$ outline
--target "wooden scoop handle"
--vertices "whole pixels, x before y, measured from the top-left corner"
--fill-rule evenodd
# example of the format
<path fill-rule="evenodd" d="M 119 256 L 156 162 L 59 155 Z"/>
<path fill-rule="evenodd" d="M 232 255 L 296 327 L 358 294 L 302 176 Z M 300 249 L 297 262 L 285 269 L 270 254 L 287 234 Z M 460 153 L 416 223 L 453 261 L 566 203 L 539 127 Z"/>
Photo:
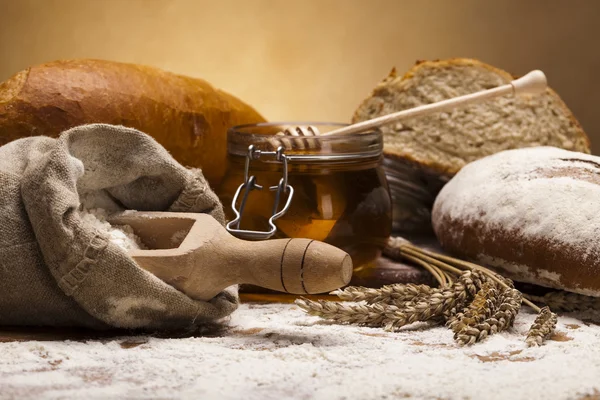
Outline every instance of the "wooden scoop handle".
<path fill-rule="evenodd" d="M 255 256 L 249 264 L 250 268 L 245 268 L 246 276 L 245 282 L 275 290 L 297 294 L 312 294 L 328 292 L 345 285 L 350 281 L 352 274 L 352 261 L 349 255 L 336 247 L 316 240 L 294 238 L 292 239 L 278 239 L 259 242 L 244 242 L 248 251 L 254 251 Z"/>
<path fill-rule="evenodd" d="M 235 284 L 245 283 L 270 289 L 295 294 L 312 294 L 328 292 L 346 285 L 352 277 L 352 262 L 350 256 L 342 250 L 322 242 L 306 239 L 281 239 L 261 241 L 246 241 L 238 239 L 231 235 L 211 216 L 203 214 L 166 213 L 160 212 L 128 212 L 109 218 L 111 224 L 129 225 L 145 244 L 154 250 L 133 250 L 129 253 L 138 265 L 191 297 L 202 300 L 209 300 L 225 288 Z M 182 241 L 173 238 L 184 237 Z"/>

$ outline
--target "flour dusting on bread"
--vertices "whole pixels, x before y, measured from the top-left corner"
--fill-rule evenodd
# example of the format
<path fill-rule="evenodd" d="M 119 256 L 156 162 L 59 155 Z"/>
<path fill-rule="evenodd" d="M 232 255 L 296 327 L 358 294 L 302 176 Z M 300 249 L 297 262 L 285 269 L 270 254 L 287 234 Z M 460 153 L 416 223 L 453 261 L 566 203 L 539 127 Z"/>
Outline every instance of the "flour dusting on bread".
<path fill-rule="evenodd" d="M 434 229 L 443 246 L 449 250 L 506 271 L 515 279 L 552 287 L 600 295 L 600 182 L 600 157 L 549 147 L 537 147 L 500 152 L 467 165 L 442 189 L 434 204 L 432 216 Z"/>

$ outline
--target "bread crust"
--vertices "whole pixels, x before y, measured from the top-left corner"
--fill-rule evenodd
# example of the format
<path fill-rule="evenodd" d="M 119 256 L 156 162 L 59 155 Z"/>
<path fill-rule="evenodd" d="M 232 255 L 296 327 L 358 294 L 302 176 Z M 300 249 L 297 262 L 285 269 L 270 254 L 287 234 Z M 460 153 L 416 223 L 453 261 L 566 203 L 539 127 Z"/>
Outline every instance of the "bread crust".
<path fill-rule="evenodd" d="M 204 175 L 213 187 L 219 183 L 225 173 L 226 163 L 226 132 L 229 127 L 239 124 L 265 122 L 264 118 L 253 108 L 234 96 L 215 88 L 203 80 L 172 73 L 148 66 L 93 59 L 72 59 L 55 61 L 31 67 L 18 73 L 0 85 L 0 145 L 19 138 L 42 135 L 55 137 L 65 130 L 78 125 L 89 123 L 105 123 L 126 126 L 140 130 L 152 136 L 171 153 L 176 160 L 186 166 L 202 168 Z"/>
<path fill-rule="evenodd" d="M 372 98 L 377 97 L 377 92 L 388 87 L 397 86 L 414 78 L 421 69 L 430 69 L 434 70 L 457 66 L 470 67 L 477 67 L 486 69 L 501 77 L 507 83 L 518 77 L 500 69 L 475 59 L 465 58 L 452 58 L 443 60 L 434 60 L 428 61 L 420 60 L 399 79 L 395 68 L 391 71 L 389 75 L 378 84 L 371 93 L 357 108 L 352 117 L 352 123 L 361 122 L 361 110 Z M 397 151 L 388 147 L 383 149 L 386 157 L 403 159 L 415 165 L 426 169 L 429 173 L 438 174 L 444 177 L 450 177 L 456 174 L 460 169 L 441 163 L 436 160 L 423 160 L 414 153 Z M 573 114 L 555 91 L 548 87 L 547 94 L 555 98 L 556 102 L 561 109 L 580 133 L 581 137 L 585 141 L 587 149 L 579 149 L 589 154 L 591 144 L 589 138 Z"/>

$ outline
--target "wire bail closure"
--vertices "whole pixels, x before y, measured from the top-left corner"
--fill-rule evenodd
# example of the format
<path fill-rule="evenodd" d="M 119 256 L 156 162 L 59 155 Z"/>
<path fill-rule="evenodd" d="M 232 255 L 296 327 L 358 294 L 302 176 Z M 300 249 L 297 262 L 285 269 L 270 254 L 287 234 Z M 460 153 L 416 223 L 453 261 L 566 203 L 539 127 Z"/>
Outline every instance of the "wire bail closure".
<path fill-rule="evenodd" d="M 288 158 L 284 153 L 284 148 L 280 145 L 276 151 L 263 151 L 256 149 L 254 145 L 250 145 L 246 156 L 245 165 L 244 181 L 237 189 L 231 204 L 232 209 L 236 216 L 234 220 L 230 221 L 226 226 L 228 232 L 239 238 L 246 239 L 268 239 L 272 237 L 277 230 L 274 221 L 284 215 L 290 207 L 294 192 L 293 187 L 288 184 Z M 276 191 L 272 214 L 268 221 L 270 227 L 270 231 L 262 231 L 246 230 L 240 229 L 241 218 L 250 192 L 254 190 L 262 190 L 263 186 L 259 185 L 255 176 L 249 174 L 251 160 L 258 160 L 264 156 L 274 156 L 275 160 L 283 164 L 283 175 L 277 186 L 269 186 L 269 191 Z M 284 207 L 278 211 L 282 195 L 288 193 Z M 239 209 L 235 208 L 239 197 L 243 193 Z"/>

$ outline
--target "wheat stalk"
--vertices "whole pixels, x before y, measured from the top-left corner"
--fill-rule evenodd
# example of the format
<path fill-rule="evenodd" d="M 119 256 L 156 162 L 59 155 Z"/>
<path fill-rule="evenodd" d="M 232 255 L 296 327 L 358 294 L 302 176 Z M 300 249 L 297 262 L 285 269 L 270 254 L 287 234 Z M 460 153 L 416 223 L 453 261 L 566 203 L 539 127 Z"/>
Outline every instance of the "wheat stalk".
<path fill-rule="evenodd" d="M 478 273 L 474 273 L 471 271 L 466 271 L 453 283 L 451 287 L 441 288 L 427 296 L 419 299 L 419 301 L 404 303 L 394 312 L 388 315 L 385 325 L 387 330 L 396 330 L 405 325 L 418 321 L 426 321 L 432 319 L 437 319 L 446 320 L 456 314 L 458 309 L 463 309 L 469 301 L 475 296 L 479 289 L 483 284 Z"/>
<path fill-rule="evenodd" d="M 557 321 L 557 315 L 554 313 L 546 306 L 541 309 L 527 335 L 526 342 L 529 346 L 540 346 L 545 338 L 549 337 L 554 331 Z"/>
<path fill-rule="evenodd" d="M 437 319 L 445 320 L 450 316 L 455 314 L 456 310 L 463 309 L 483 285 L 482 276 L 478 271 L 465 271 L 450 287 L 431 289 L 427 293 L 414 288 L 412 300 L 407 300 L 406 295 L 400 302 L 398 297 L 390 296 L 385 298 L 388 302 L 382 302 L 362 304 L 351 304 L 321 300 L 313 301 L 303 298 L 297 299 L 296 304 L 310 314 L 334 321 L 338 323 L 374 326 L 383 326 L 388 330 L 396 330 L 413 322 Z M 355 288 L 335 292 L 343 299 L 362 299 L 367 298 L 372 300 L 380 294 L 365 288 Z M 404 294 L 408 291 L 400 285 L 394 285 L 392 293 Z M 384 292 L 389 293 L 391 289 L 387 288 Z M 362 293 L 369 293 L 363 297 Z"/>
<path fill-rule="evenodd" d="M 372 304 L 384 302 L 387 303 L 401 303 L 414 300 L 418 298 L 422 298 L 441 291 L 443 289 L 437 288 L 433 288 L 427 285 L 405 284 L 392 284 L 383 286 L 379 289 L 356 286 L 351 286 L 331 292 L 330 294 L 338 296 L 341 300 L 358 302 L 363 301 Z M 481 287 L 482 283 L 487 279 L 484 274 L 476 270 L 463 271 L 460 278 L 467 291 L 473 296 Z M 451 282 L 454 283 L 454 277 Z"/>
<path fill-rule="evenodd" d="M 481 272 L 504 288 L 514 288 L 512 281 L 482 266 L 466 261 L 443 255 L 416 247 L 409 242 L 403 239 L 390 239 L 384 253 L 392 257 L 401 257 L 406 253 L 413 257 L 418 257 L 437 266 L 438 267 L 447 271 L 454 272 L 461 269 L 473 270 L 477 270 Z M 521 296 L 521 302 L 525 303 L 536 311 L 541 314 L 543 310 L 529 300 Z M 542 336 L 539 340 L 542 341 L 554 331 L 555 325 L 549 324 L 544 328 L 549 329 L 549 333 Z M 537 333 L 536 323 L 529 329 Z M 476 332 L 472 331 L 469 333 L 473 334 Z"/>
<path fill-rule="evenodd" d="M 428 299 L 424 299 L 416 302 L 405 303 L 402 308 L 395 306 L 387 306 L 387 310 L 386 317 L 382 323 L 386 331 L 395 331 L 404 326 L 420 321 L 436 320 L 441 319 L 446 308 L 450 307 L 454 297 L 450 294 L 446 296 L 444 292 L 432 294 Z"/>
<path fill-rule="evenodd" d="M 394 302 L 402 302 L 411 301 L 416 298 L 429 295 L 440 290 L 426 285 L 406 284 L 393 284 L 384 286 L 379 289 L 351 286 L 331 292 L 330 294 L 338 296 L 341 300 L 359 302 L 364 301 L 370 304 L 385 302 L 389 303 Z"/>
<path fill-rule="evenodd" d="M 340 323 L 373 326 L 382 326 L 388 330 L 396 330 L 408 324 L 419 321 L 427 321 L 444 322 L 454 333 L 455 340 L 462 345 L 472 344 L 482 340 L 488 336 L 506 329 L 512 325 L 522 303 L 527 304 L 539 313 L 527 336 L 527 343 L 541 344 L 554 330 L 557 316 L 546 307 L 541 309 L 516 290 L 512 281 L 482 266 L 419 248 L 402 238 L 392 237 L 384 250 L 384 254 L 394 259 L 402 258 L 414 262 L 432 273 L 440 285 L 437 289 L 425 285 L 403 284 L 386 285 L 379 289 L 356 287 L 348 287 L 331 293 L 346 301 L 360 302 L 355 304 L 326 301 L 313 301 L 302 298 L 297 300 L 296 304 L 308 313 Z M 562 302 L 573 302 L 575 298 L 563 295 Z M 551 297 L 545 299 L 559 301 L 557 296 Z"/>
<path fill-rule="evenodd" d="M 510 288 L 504 288 L 498 297 L 498 302 L 493 313 L 487 318 L 481 322 L 473 325 L 463 325 L 460 330 L 457 323 L 453 328 L 455 334 L 454 339 L 461 345 L 469 345 L 479 341 L 483 340 L 490 335 L 500 332 L 507 329 L 512 325 L 521 305 L 521 295 L 518 290 Z"/>
<path fill-rule="evenodd" d="M 295 301 L 297 305 L 311 315 L 317 316 L 343 324 L 353 324 L 369 326 L 381 326 L 386 316 L 386 305 L 380 303 L 371 305 L 353 304 L 348 304 L 323 300 L 313 301 L 304 298 L 300 298 Z"/>
<path fill-rule="evenodd" d="M 465 326 L 475 325 L 481 322 L 491 315 L 494 311 L 497 295 L 497 291 L 493 284 L 489 282 L 485 282 L 481 288 L 476 294 L 472 301 L 463 311 L 448 319 L 447 324 L 455 333 L 461 330 Z"/>
<path fill-rule="evenodd" d="M 443 306 L 443 300 L 438 296 L 430 301 L 423 301 L 415 302 L 401 309 L 396 306 L 382 303 L 372 304 L 350 304 L 321 300 L 314 301 L 303 298 L 297 299 L 295 303 L 310 314 L 344 324 L 355 324 L 369 326 L 385 326 L 389 331 L 411 323 L 419 321 L 426 321 L 435 318 L 441 314 L 441 309 Z"/>

